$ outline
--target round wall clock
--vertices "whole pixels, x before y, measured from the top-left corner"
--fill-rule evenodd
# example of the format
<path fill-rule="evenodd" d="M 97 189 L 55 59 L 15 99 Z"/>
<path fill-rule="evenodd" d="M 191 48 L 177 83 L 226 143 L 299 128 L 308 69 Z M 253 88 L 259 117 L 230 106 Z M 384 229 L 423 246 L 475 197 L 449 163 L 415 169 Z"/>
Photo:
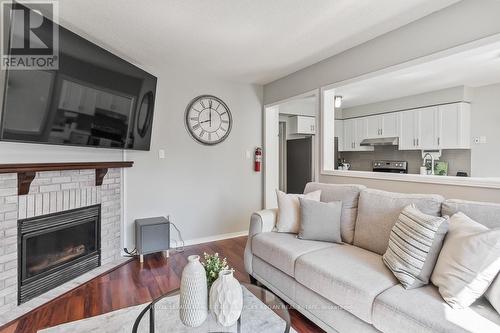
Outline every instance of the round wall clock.
<path fill-rule="evenodd" d="M 187 106 L 185 116 L 185 123 L 188 131 L 193 138 L 200 143 L 207 145 L 215 145 L 225 140 L 228 136 L 232 127 L 232 116 L 228 107 L 222 100 L 215 96 L 209 95 L 202 95 L 193 99 Z"/>

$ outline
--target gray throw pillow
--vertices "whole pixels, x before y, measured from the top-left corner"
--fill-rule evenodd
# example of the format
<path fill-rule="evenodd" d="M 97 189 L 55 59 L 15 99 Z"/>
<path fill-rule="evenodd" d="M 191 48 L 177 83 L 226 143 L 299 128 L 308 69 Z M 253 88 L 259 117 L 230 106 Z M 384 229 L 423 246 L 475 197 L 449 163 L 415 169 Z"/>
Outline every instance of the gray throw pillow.
<path fill-rule="evenodd" d="M 448 217 L 438 217 L 422 213 L 415 205 L 410 205 L 405 207 L 391 231 L 388 248 L 386 252 L 383 256 L 383 260 L 386 265 L 406 289 L 411 289 L 427 285 L 439 255 L 443 242 L 443 240 L 448 230 Z"/>
<path fill-rule="evenodd" d="M 342 201 L 335 201 L 326 203 L 300 198 L 299 197 L 301 213 L 301 223 L 298 237 L 301 239 L 340 243 L 342 243 L 340 226 L 341 226 Z"/>

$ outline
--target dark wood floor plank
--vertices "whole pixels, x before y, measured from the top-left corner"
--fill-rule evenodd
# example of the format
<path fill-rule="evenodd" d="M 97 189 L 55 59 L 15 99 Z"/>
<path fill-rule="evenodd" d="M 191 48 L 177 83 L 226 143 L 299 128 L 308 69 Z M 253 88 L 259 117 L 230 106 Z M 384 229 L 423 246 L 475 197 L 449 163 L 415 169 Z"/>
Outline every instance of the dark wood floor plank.
<path fill-rule="evenodd" d="M 204 252 L 211 253 L 218 253 L 222 257 L 226 257 L 230 266 L 235 270 L 235 277 L 242 282 L 250 282 L 244 268 L 243 254 L 246 243 L 246 236 L 186 247 L 183 252 L 172 251 L 169 259 L 161 254 L 147 255 L 143 264 L 136 260 L 131 261 L 84 284 L 66 293 L 10 323 L 0 327 L 0 333 L 35 333 L 41 329 L 102 314 L 122 308 L 146 303 L 166 293 L 179 287 L 182 271 L 187 262 L 187 256 L 195 254 L 202 256 Z M 323 332 L 319 328 L 295 310 L 291 310 L 292 326 L 300 333 Z"/>

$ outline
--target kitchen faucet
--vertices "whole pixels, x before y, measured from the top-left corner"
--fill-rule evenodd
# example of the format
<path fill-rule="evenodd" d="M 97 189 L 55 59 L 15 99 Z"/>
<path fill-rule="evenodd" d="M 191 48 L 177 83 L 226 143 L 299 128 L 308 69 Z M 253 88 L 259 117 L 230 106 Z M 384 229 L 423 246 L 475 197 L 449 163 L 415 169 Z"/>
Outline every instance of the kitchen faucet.
<path fill-rule="evenodd" d="M 426 165 L 427 157 L 430 156 L 431 160 L 431 175 L 433 175 L 435 174 L 435 170 L 434 167 L 435 161 L 434 156 L 430 153 L 426 153 L 423 158 L 423 164 L 424 168 Z"/>

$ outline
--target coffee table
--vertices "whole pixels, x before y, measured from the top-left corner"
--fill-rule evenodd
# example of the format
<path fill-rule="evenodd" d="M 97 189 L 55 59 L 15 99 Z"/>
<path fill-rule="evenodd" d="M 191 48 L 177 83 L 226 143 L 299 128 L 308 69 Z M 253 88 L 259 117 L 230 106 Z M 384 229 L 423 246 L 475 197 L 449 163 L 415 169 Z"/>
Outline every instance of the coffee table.
<path fill-rule="evenodd" d="M 200 327 L 194 328 L 187 327 L 180 322 L 179 313 L 179 300 L 180 290 L 178 289 L 170 292 L 160 297 L 147 306 L 139 315 L 136 320 L 133 327 L 133 333 L 176 332 L 196 333 L 215 332 L 240 332 L 244 333 L 248 332 L 271 333 L 288 333 L 290 330 L 290 318 L 287 305 L 270 291 L 255 285 L 242 283 L 243 297 L 243 311 L 237 323 L 231 327 L 224 327 L 218 324 L 213 315 L 209 313 L 207 320 Z"/>

